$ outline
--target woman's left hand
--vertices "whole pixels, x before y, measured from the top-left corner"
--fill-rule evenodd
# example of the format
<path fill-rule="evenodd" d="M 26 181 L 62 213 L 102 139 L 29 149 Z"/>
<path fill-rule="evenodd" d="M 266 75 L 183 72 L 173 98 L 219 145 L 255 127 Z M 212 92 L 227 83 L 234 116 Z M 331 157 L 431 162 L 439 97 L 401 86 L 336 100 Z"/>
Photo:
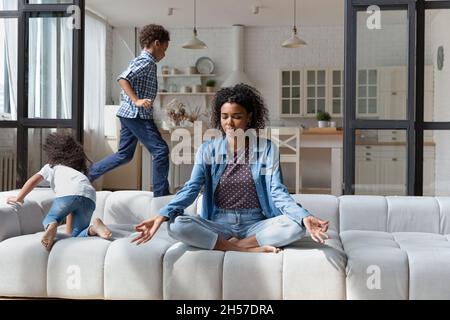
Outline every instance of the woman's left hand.
<path fill-rule="evenodd" d="M 304 218 L 303 219 L 303 223 L 314 241 L 321 243 L 324 243 L 324 240 L 329 238 L 329 236 L 325 233 L 328 229 L 329 223 L 329 221 L 319 219 L 311 215 Z"/>

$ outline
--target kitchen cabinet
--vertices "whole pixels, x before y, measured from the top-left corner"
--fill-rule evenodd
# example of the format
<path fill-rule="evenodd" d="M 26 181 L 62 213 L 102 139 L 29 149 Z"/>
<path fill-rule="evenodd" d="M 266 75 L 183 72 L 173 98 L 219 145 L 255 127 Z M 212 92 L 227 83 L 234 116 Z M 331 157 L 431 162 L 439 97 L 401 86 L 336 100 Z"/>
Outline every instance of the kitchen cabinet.
<path fill-rule="evenodd" d="M 378 195 L 406 195 L 407 191 L 407 154 L 405 145 L 388 145 L 378 144 L 376 145 L 357 145 L 356 151 L 355 180 L 355 194 Z M 424 147 L 424 165 L 423 169 L 424 173 L 424 182 L 423 195 L 434 195 L 434 190 L 435 178 L 434 174 L 435 166 L 434 145 L 428 145 Z"/>

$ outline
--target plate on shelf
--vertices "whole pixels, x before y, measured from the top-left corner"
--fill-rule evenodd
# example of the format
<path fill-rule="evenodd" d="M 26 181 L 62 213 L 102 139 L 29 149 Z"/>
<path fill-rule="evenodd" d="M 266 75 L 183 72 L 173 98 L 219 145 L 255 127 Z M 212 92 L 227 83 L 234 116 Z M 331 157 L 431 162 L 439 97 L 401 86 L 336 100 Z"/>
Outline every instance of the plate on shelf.
<path fill-rule="evenodd" d="M 214 70 L 214 64 L 212 60 L 210 58 L 206 57 L 200 57 L 196 62 L 195 66 L 200 74 L 211 74 Z"/>

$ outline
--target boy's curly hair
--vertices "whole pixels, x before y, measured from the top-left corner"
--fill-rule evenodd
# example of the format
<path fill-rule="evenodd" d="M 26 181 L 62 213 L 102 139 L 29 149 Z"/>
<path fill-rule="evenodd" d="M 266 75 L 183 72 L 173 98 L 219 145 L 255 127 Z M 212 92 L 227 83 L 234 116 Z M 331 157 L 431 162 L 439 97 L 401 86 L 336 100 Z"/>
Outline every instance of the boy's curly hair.
<path fill-rule="evenodd" d="M 88 174 L 88 167 L 91 163 L 84 151 L 83 147 L 71 134 L 59 132 L 52 133 L 47 136 L 43 149 L 46 153 L 48 158 L 48 162 L 51 167 L 58 165 L 63 165 L 74 169 L 81 172 L 86 175 Z"/>
<path fill-rule="evenodd" d="M 170 41 L 170 37 L 169 33 L 163 26 L 154 24 L 150 24 L 141 28 L 141 29 L 139 33 L 139 40 L 141 48 L 146 48 L 150 47 L 151 43 L 157 40 L 158 40 L 162 43 Z"/>
<path fill-rule="evenodd" d="M 267 109 L 259 91 L 252 87 L 243 83 L 241 83 L 231 87 L 227 87 L 219 90 L 216 94 L 213 100 L 213 106 L 211 116 L 211 125 L 213 128 L 220 129 L 224 135 L 225 134 L 221 125 L 221 108 L 224 103 L 235 103 L 245 108 L 248 113 L 252 113 L 251 122 L 248 128 L 257 129 L 264 129 L 268 120 L 268 109 Z"/>

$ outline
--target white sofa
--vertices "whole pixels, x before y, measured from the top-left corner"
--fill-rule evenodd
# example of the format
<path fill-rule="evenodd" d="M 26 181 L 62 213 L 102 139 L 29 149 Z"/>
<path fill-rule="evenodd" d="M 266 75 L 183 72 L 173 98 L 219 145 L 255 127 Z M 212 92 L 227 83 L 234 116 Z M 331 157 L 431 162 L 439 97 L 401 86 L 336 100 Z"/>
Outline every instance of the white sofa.
<path fill-rule="evenodd" d="M 184 245 L 168 236 L 165 223 L 150 242 L 137 246 L 129 241 L 135 236 L 133 225 L 156 213 L 172 197 L 154 198 L 151 192 L 136 191 L 99 192 L 95 217 L 100 217 L 112 228 L 114 241 L 107 241 L 96 237 L 84 238 L 69 238 L 61 233 L 49 254 L 40 243 L 42 228 L 41 222 L 54 197 L 50 190 L 34 190 L 23 206 L 15 207 L 5 203 L 6 197 L 14 192 L 0 193 L 0 296 L 15 297 L 54 297 L 84 299 L 450 299 L 450 198 L 358 196 L 294 195 L 295 199 L 316 216 L 330 220 L 329 240 L 323 245 L 314 242 L 310 237 L 306 237 L 276 254 L 226 252 L 201 250 Z M 201 203 L 200 198 L 185 211 L 191 215 L 199 212 Z"/>

